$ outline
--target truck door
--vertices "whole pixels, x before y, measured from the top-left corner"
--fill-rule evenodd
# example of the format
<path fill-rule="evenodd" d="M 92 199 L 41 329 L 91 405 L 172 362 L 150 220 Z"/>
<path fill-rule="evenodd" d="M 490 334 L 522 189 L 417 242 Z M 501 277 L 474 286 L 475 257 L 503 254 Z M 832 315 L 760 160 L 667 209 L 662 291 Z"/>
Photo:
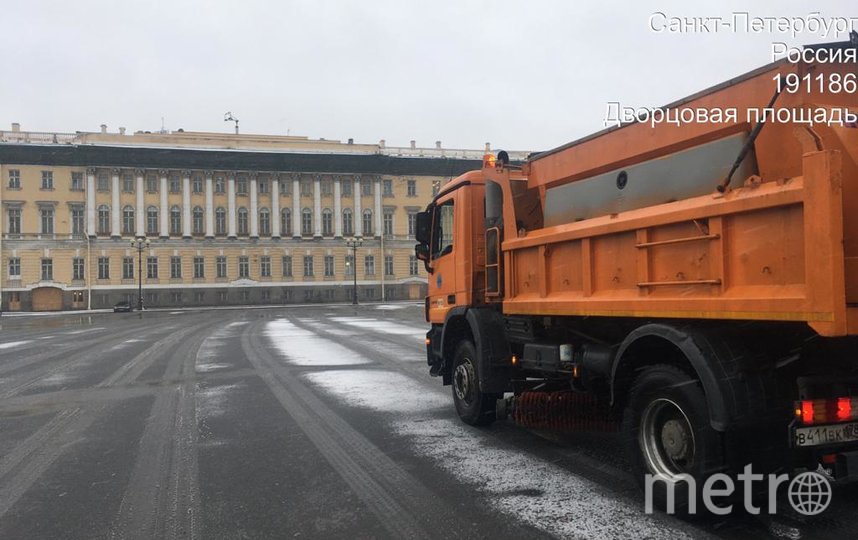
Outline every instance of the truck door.
<path fill-rule="evenodd" d="M 455 217 L 456 209 L 455 201 L 456 191 L 443 198 L 438 200 L 435 205 L 430 248 L 430 264 L 433 271 L 428 278 L 429 320 L 434 323 L 443 323 L 448 311 L 457 304 L 457 292 L 459 291 L 457 257 L 458 250 L 454 243 L 454 229 L 457 225 Z"/>

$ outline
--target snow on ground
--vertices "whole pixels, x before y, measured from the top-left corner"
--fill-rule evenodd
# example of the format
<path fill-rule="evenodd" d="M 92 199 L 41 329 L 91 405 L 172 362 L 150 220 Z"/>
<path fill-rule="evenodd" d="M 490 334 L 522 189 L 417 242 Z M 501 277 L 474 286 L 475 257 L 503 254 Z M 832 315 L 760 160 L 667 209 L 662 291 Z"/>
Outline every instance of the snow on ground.
<path fill-rule="evenodd" d="M 300 328 L 285 319 L 278 319 L 267 324 L 265 333 L 281 354 L 293 364 L 307 366 L 332 365 L 353 365 L 369 363 L 370 360 L 360 357 L 350 350 L 335 343 L 326 342 L 312 332 Z"/>
<path fill-rule="evenodd" d="M 329 370 L 306 373 L 305 378 L 309 380 L 312 384 L 341 399 L 350 405 L 373 409 L 380 412 L 403 413 L 418 413 L 449 406 L 449 400 L 435 393 L 427 393 L 424 387 L 409 377 L 392 371 L 358 369 L 353 370 Z"/>
<path fill-rule="evenodd" d="M 331 317 L 329 320 L 364 330 L 379 330 L 384 333 L 398 335 L 407 335 L 412 336 L 421 341 L 425 338 L 426 332 L 426 328 L 422 326 L 421 327 L 411 326 L 384 320 L 353 317 Z"/>
<path fill-rule="evenodd" d="M 376 305 L 375 308 L 377 310 L 388 311 L 405 309 L 411 307 L 413 307 L 418 304 L 382 304 L 380 305 Z"/>
<path fill-rule="evenodd" d="M 24 340 L 20 341 L 10 342 L 4 343 L 0 343 L 0 349 L 6 349 L 15 347 L 26 344 L 31 342 L 33 340 Z"/>
<path fill-rule="evenodd" d="M 94 328 L 89 328 L 71 331 L 62 332 L 63 335 L 74 335 L 105 329 L 102 327 L 92 327 Z"/>
<path fill-rule="evenodd" d="M 221 416 L 228 410 L 227 405 L 229 394 L 233 393 L 238 389 L 244 386 L 243 382 L 209 387 L 202 389 L 198 388 L 196 393 L 197 399 L 197 411 L 199 416 L 209 418 Z"/>

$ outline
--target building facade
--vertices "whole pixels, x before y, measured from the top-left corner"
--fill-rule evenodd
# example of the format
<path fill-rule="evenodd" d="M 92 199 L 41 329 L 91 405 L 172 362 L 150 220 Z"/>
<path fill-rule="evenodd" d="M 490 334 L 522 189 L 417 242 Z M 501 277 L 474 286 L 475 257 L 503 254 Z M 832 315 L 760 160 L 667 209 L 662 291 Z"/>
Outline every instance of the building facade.
<path fill-rule="evenodd" d="M 359 301 L 419 299 L 425 295 L 427 275 L 413 255 L 415 214 L 426 206 L 443 182 L 479 166 L 482 151 L 416 148 L 388 148 L 384 144 L 366 145 L 293 137 L 176 132 L 170 133 L 98 133 L 52 134 L 22 132 L 14 126 L 11 132 L 0 132 L 0 205 L 2 212 L 0 299 L 3 311 L 107 308 L 122 300 L 136 305 L 141 276 L 144 306 L 153 307 L 340 302 L 350 301 L 356 289 Z M 346 239 L 361 239 L 356 252 L 347 246 Z M 138 249 L 131 240 L 144 237 L 148 240 Z"/>

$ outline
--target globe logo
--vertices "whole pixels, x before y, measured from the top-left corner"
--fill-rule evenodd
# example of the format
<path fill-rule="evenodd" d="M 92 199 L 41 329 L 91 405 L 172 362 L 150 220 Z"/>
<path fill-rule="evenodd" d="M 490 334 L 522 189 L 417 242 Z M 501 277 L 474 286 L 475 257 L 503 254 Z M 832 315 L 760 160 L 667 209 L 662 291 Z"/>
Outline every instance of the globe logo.
<path fill-rule="evenodd" d="M 788 487 L 789 502 L 796 511 L 807 516 L 815 516 L 826 510 L 832 499 L 832 488 L 827 478 L 820 473 L 810 471 L 801 473 L 792 479 Z"/>

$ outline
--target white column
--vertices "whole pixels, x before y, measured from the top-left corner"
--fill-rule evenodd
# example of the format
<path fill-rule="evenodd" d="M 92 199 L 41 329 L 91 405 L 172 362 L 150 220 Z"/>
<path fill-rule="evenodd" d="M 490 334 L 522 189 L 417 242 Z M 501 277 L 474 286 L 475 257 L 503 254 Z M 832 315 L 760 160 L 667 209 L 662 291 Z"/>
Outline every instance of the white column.
<path fill-rule="evenodd" d="M 321 237 L 321 194 L 320 190 L 321 186 L 320 176 L 315 174 L 314 181 L 314 190 L 313 194 L 314 198 L 314 205 L 313 209 L 314 215 L 314 237 Z"/>
<path fill-rule="evenodd" d="M 214 220 L 213 197 L 213 174 L 210 170 L 205 173 L 205 236 L 208 238 L 214 237 Z"/>
<path fill-rule="evenodd" d="M 228 197 L 228 219 L 227 228 L 228 238 L 236 238 L 236 202 L 235 181 L 235 177 L 234 173 L 228 173 L 228 187 L 227 191 Z"/>
<path fill-rule="evenodd" d="M 354 202 L 354 206 L 353 227 L 356 237 L 360 237 L 363 235 L 362 226 L 361 190 L 361 185 L 360 176 L 356 175 L 354 178 L 353 194 Z"/>
<path fill-rule="evenodd" d="M 381 180 L 377 177 L 374 182 L 374 201 L 375 235 L 377 237 L 381 237 L 383 233 L 382 196 L 381 198 Z M 382 257 L 382 264 L 383 262 L 383 255 Z"/>
<path fill-rule="evenodd" d="M 341 196 L 341 182 L 340 177 L 336 176 L 334 180 L 334 213 L 333 217 L 335 230 L 334 229 L 335 238 L 342 238 L 342 219 Z"/>
<path fill-rule="evenodd" d="M 121 221 L 121 215 L 119 183 L 119 169 L 112 169 L 111 196 L 111 237 L 117 237 L 121 236 L 121 229 L 120 225 Z"/>
<path fill-rule="evenodd" d="M 257 181 L 257 173 L 250 173 L 250 208 L 249 212 L 250 226 L 250 238 L 258 238 L 259 234 L 258 229 L 258 204 Z"/>
<path fill-rule="evenodd" d="M 144 195 L 144 178 L 143 171 L 139 169 L 135 170 L 136 180 L 136 236 L 142 236 L 146 234 L 146 219 Z"/>
<path fill-rule="evenodd" d="M 165 238 L 169 237 L 169 215 L 170 211 L 168 203 L 168 187 L 167 170 L 159 170 L 159 175 L 160 215 L 160 229 L 159 233 L 161 238 Z"/>
<path fill-rule="evenodd" d="M 292 218 L 293 222 L 293 238 L 301 238 L 301 208 L 300 201 L 301 197 L 300 188 L 300 175 L 296 174 L 292 176 L 293 180 L 292 200 L 293 202 Z"/>
<path fill-rule="evenodd" d="M 182 205 L 183 221 L 182 225 L 183 233 L 183 237 L 190 238 L 192 230 L 191 225 L 191 213 L 190 190 L 190 171 L 185 170 L 182 174 Z"/>
<path fill-rule="evenodd" d="M 95 169 L 89 168 L 87 170 L 86 201 L 87 211 L 86 209 L 87 219 L 87 234 L 93 238 L 96 234 L 96 216 L 95 193 Z"/>
<path fill-rule="evenodd" d="M 271 234 L 272 238 L 279 238 L 281 234 L 280 223 L 280 204 L 279 175 L 275 174 L 271 174 L 271 181 Z"/>

